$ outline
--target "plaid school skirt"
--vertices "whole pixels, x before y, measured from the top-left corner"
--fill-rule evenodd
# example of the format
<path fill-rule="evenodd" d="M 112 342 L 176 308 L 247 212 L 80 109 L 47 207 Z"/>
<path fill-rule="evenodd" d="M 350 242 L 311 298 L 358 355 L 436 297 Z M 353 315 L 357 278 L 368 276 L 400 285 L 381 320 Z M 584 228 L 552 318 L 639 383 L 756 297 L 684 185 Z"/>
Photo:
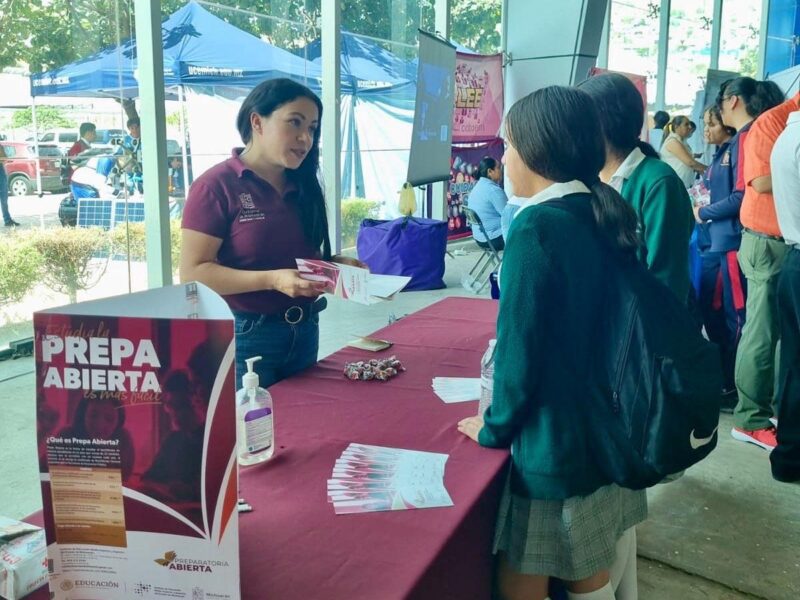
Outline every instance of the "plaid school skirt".
<path fill-rule="evenodd" d="M 609 569 L 615 558 L 615 544 L 624 531 L 647 519 L 647 500 L 645 490 L 630 490 L 613 484 L 603 487 L 585 497 L 574 497 L 563 500 L 539 500 L 520 497 L 510 492 L 510 477 L 506 483 L 499 510 L 494 543 L 494 553 L 503 552 L 509 565 L 518 572 L 533 575 L 545 575 L 568 581 L 582 580 L 599 571 Z"/>

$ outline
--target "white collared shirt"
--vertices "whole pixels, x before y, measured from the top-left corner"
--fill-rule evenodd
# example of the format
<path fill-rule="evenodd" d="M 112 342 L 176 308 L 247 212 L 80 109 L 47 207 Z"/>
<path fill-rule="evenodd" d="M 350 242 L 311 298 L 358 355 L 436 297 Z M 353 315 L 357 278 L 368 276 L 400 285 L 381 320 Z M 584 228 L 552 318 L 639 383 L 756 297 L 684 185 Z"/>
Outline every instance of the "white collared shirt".
<path fill-rule="evenodd" d="M 771 156 L 771 170 L 774 202 L 780 230 L 787 244 L 796 246 L 800 245 L 800 182 L 800 111 L 789 114 L 786 127 L 774 144 Z"/>
<path fill-rule="evenodd" d="M 576 180 L 566 182 L 554 183 L 530 198 L 519 198 L 520 202 L 520 207 L 513 216 L 512 219 L 516 219 L 523 211 L 530 207 L 544 202 L 551 199 L 563 197 L 571 194 L 582 193 L 590 193 L 589 189 L 583 182 Z M 498 286 L 501 286 L 502 270 L 502 263 L 498 271 Z"/>
<path fill-rule="evenodd" d="M 555 198 L 559 198 L 570 194 L 583 193 L 590 193 L 589 188 L 583 183 L 577 180 L 573 180 L 568 182 L 554 183 L 549 186 L 532 197 L 524 200 L 519 209 L 514 216 L 515 219 L 527 208 Z"/>
<path fill-rule="evenodd" d="M 637 145 L 628 155 L 612 176 L 608 184 L 618 192 L 621 193 L 624 182 L 629 179 L 636 169 L 646 157 Z"/>

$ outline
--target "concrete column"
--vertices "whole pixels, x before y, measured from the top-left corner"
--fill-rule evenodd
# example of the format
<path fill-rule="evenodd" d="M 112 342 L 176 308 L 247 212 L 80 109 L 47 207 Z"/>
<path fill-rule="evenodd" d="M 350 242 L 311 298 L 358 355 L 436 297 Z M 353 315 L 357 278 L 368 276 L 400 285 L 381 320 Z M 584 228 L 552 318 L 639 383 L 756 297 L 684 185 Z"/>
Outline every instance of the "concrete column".
<path fill-rule="evenodd" d="M 598 67 L 608 69 L 609 49 L 609 45 L 611 24 L 612 2 L 608 1 L 607 4 L 606 12 L 601 35 L 600 47 L 598 52 L 597 65 Z"/>
<path fill-rule="evenodd" d="M 505 103 L 508 108 L 517 100 L 535 90 L 550 85 L 573 85 L 585 79 L 591 67 L 596 66 L 608 0 L 562 0 L 555 9 L 552 0 L 507 0 L 504 13 L 504 36 L 505 50 L 511 56 L 505 71 Z"/>
<path fill-rule="evenodd" d="M 139 73 L 139 93 L 143 109 L 140 116 L 143 166 L 145 217 L 145 237 L 147 261 L 148 287 L 154 288 L 172 284 L 170 229 L 168 198 L 168 173 L 166 143 L 165 92 L 163 70 L 163 57 L 160 2 L 153 0 L 135 0 L 134 4 Z"/>
<path fill-rule="evenodd" d="M 714 0 L 714 4 L 712 22 L 712 36 L 710 62 L 710 69 L 719 69 L 719 60 L 722 22 L 723 0 Z"/>

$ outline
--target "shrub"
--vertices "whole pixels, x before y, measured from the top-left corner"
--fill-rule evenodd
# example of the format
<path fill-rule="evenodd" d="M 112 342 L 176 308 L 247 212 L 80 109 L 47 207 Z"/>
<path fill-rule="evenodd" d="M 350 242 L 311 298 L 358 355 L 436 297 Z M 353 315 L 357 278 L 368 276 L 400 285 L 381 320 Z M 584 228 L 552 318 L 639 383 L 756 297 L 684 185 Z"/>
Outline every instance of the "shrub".
<path fill-rule="evenodd" d="M 42 258 L 29 237 L 18 234 L 13 234 L 0 238 L 0 308 L 19 301 L 38 283 L 41 274 Z"/>
<path fill-rule="evenodd" d="M 112 250 L 114 254 L 125 256 L 131 260 L 142 261 L 146 260 L 145 226 L 144 222 L 134 222 L 127 225 L 121 224 L 114 228 L 111 233 Z M 173 272 L 177 271 L 180 256 L 181 236 L 181 219 L 172 219 L 170 223 L 170 244 L 172 267 Z"/>
<path fill-rule="evenodd" d="M 342 216 L 341 220 L 342 236 L 342 247 L 346 248 L 355 247 L 357 236 L 361 222 L 367 218 L 376 218 L 378 213 L 379 203 L 375 201 L 362 198 L 350 198 L 342 201 Z"/>
<path fill-rule="evenodd" d="M 106 269 L 110 247 L 108 233 L 100 228 L 69 227 L 46 230 L 33 235 L 33 244 L 40 254 L 43 262 L 43 277 L 46 284 L 55 291 L 68 295 L 71 303 L 77 302 L 77 292 L 89 289 L 98 283 Z M 92 260 L 97 258 L 102 260 Z"/>

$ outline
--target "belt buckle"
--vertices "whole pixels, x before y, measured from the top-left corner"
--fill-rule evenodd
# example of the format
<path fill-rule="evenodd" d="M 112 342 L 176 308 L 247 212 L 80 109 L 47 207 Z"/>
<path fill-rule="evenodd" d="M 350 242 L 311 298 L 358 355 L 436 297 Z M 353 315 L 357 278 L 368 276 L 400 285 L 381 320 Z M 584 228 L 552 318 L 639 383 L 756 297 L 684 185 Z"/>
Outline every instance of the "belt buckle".
<path fill-rule="evenodd" d="M 288 324 L 293 325 L 298 324 L 302 320 L 304 315 L 304 309 L 298 306 L 291 306 L 285 311 L 284 315 L 284 319 Z M 294 320 L 290 315 L 290 313 L 295 310 L 299 312 L 299 316 Z"/>

